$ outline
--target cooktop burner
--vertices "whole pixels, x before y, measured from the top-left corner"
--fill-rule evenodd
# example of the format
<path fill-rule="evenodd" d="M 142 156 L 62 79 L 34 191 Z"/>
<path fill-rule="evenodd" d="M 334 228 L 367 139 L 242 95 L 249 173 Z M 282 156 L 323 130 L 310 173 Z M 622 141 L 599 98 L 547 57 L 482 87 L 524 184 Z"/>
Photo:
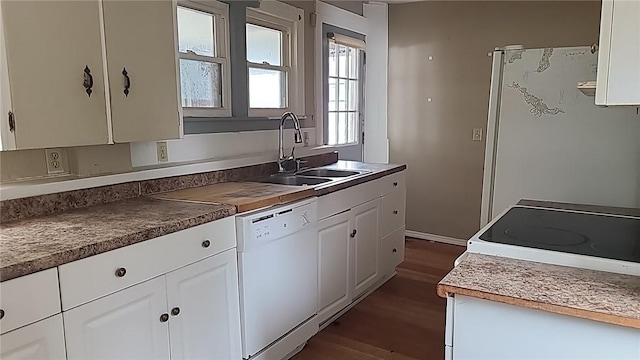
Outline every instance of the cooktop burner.
<path fill-rule="evenodd" d="M 510 210 L 480 236 L 481 240 L 497 243 L 592 256 L 640 263 L 640 219 L 609 216 L 596 214 L 578 213 L 549 209 L 514 207 Z"/>

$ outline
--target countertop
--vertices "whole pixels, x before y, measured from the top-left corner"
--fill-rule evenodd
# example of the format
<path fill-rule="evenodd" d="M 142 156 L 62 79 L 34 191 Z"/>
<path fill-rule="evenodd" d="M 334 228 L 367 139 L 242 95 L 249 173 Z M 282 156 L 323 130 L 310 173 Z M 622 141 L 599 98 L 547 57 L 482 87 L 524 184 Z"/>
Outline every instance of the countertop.
<path fill-rule="evenodd" d="M 36 217 L 4 223 L 0 227 L 0 282 L 36 272 L 178 231 L 236 214 L 238 207 L 228 203 L 205 203 L 193 201 L 166 200 L 144 196 L 136 198 L 61 212 L 56 214 Z M 314 192 L 307 192 L 307 197 L 320 196 L 383 177 L 406 169 L 405 165 L 372 164 L 348 161 L 339 161 L 323 168 L 364 171 L 362 175 L 333 181 L 314 188 Z M 291 185 L 292 189 L 299 188 Z"/>
<path fill-rule="evenodd" d="M 640 277 L 540 263 L 487 255 L 468 253 L 464 260 L 439 282 L 437 289 L 438 294 L 442 297 L 458 294 L 566 315 L 640 329 Z"/>

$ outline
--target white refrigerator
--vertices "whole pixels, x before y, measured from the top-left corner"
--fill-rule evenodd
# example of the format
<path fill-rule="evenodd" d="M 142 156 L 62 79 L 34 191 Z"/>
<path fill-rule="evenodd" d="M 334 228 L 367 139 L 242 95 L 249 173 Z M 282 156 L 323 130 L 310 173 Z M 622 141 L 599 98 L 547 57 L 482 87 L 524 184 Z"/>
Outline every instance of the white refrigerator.
<path fill-rule="evenodd" d="M 530 199 L 624 207 L 640 207 L 640 115 L 637 107 L 600 107 L 595 105 L 594 97 L 586 95 L 577 88 L 578 83 L 596 80 L 597 53 L 592 53 L 590 46 L 559 48 L 496 50 L 493 54 L 493 63 L 485 157 L 481 217 L 481 226 L 521 199 Z"/>

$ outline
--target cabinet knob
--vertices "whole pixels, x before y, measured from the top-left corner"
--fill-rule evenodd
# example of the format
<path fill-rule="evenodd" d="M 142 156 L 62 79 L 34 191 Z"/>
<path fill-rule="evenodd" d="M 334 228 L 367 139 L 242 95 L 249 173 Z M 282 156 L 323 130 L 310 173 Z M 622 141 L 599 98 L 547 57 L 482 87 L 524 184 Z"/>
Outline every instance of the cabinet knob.
<path fill-rule="evenodd" d="M 5 311 L 2 309 L 0 309 L 0 320 L 4 318 L 5 314 Z"/>
<path fill-rule="evenodd" d="M 398 213 L 398 210 L 394 210 L 393 213 L 395 215 L 399 214 Z"/>
<path fill-rule="evenodd" d="M 398 186 L 398 182 L 393 182 L 393 186 L 396 187 L 394 186 Z"/>
<path fill-rule="evenodd" d="M 350 237 L 353 238 L 356 236 L 357 232 L 357 230 L 355 229 L 351 232 Z"/>
<path fill-rule="evenodd" d="M 397 248 L 395 248 L 391 251 L 394 253 L 397 253 Z"/>
<path fill-rule="evenodd" d="M 126 274 L 126 269 L 123 267 L 116 269 L 115 275 L 116 277 L 120 277 L 120 278 L 125 276 Z"/>
<path fill-rule="evenodd" d="M 169 317 L 169 315 L 165 313 L 160 316 L 160 322 L 162 322 L 163 323 L 168 321 Z"/>
<path fill-rule="evenodd" d="M 202 243 L 202 247 L 204 248 L 208 248 L 211 244 L 210 240 L 206 239 L 208 240 L 203 241 Z"/>
<path fill-rule="evenodd" d="M 171 310 L 171 315 L 176 316 L 180 313 L 180 308 L 178 307 L 176 307 Z"/>

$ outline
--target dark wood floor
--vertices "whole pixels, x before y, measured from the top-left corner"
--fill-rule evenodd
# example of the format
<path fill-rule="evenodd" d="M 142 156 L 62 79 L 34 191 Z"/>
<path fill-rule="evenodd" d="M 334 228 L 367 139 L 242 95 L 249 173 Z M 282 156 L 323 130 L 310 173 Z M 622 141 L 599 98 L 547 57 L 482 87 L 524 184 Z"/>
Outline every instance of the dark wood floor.
<path fill-rule="evenodd" d="M 463 247 L 418 240 L 407 239 L 405 260 L 397 270 L 397 275 L 349 311 L 310 340 L 305 349 L 296 356 L 294 360 L 318 360 L 337 359 L 341 360 L 390 359 L 444 359 L 445 300 L 436 295 L 436 286 L 439 281 L 453 266 L 453 261 L 464 251 Z"/>

